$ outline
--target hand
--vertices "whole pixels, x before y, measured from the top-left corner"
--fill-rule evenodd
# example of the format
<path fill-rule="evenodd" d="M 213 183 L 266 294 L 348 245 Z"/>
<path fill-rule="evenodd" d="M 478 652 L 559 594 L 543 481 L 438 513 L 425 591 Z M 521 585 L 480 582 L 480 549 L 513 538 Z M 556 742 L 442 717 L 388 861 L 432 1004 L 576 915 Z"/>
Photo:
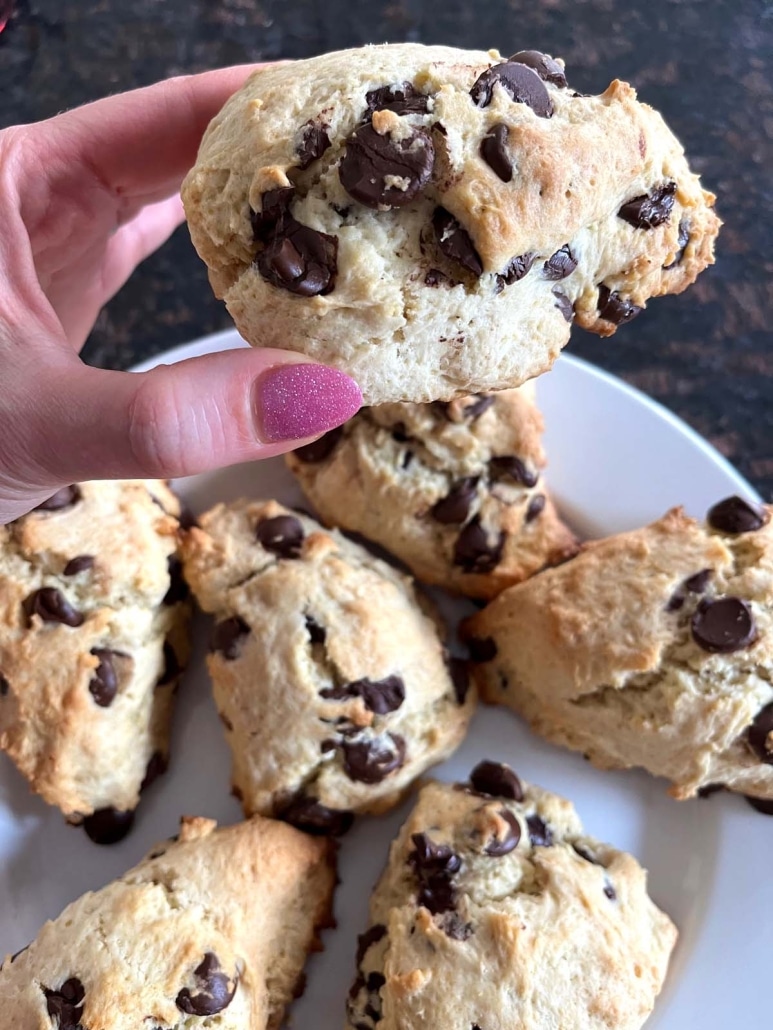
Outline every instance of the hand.
<path fill-rule="evenodd" d="M 177 193 L 183 177 L 193 163 L 202 132 L 232 92 L 242 84 L 251 69 L 240 67 L 177 79 L 98 102 L 38 124 L 9 128 L 0 134 L 0 508 L 0 524 L 15 519 L 69 483 L 94 478 L 169 478 L 281 453 L 347 420 L 361 404 L 360 390 L 348 376 L 287 351 L 249 350 L 208 355 L 139 375 L 85 366 L 77 356 L 102 306 L 118 291 L 137 265 L 168 237 L 184 216 Z"/>

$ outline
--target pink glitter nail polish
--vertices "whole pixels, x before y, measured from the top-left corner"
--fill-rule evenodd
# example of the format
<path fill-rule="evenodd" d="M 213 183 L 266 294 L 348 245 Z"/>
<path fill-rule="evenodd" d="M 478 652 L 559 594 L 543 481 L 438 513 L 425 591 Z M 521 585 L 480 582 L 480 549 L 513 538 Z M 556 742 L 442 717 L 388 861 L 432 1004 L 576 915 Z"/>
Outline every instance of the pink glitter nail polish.
<path fill-rule="evenodd" d="M 343 423 L 355 414 L 362 404 L 361 392 L 355 381 L 341 371 L 313 362 L 293 365 L 282 365 L 269 369 L 259 378 L 254 387 L 253 404 L 260 437 L 266 442 L 276 442 L 305 438 L 318 435 Z"/>

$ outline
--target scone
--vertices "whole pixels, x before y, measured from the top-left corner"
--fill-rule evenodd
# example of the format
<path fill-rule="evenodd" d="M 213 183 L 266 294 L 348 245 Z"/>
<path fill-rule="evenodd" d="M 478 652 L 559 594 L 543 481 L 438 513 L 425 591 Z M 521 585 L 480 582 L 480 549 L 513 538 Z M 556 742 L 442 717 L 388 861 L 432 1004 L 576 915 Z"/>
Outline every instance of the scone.
<path fill-rule="evenodd" d="M 342 427 L 286 456 L 288 464 L 324 522 L 364 535 L 401 559 L 419 579 L 471 597 L 492 598 L 501 590 L 571 556 L 576 550 L 575 538 L 559 517 L 539 476 L 546 462 L 541 444 L 542 419 L 534 400 L 534 384 L 528 383 L 519 389 L 431 404 L 391 404 L 363 410 Z"/>
<path fill-rule="evenodd" d="M 642 767 L 671 781 L 671 794 L 682 800 L 715 783 L 759 799 L 773 799 L 773 528 L 771 510 L 733 496 L 711 508 L 704 526 L 676 509 L 648 527 L 588 544 L 578 557 L 504 593 L 466 623 L 480 691 L 487 701 L 508 705 L 523 715 L 536 732 L 556 743 L 581 751 L 600 768 Z"/>
<path fill-rule="evenodd" d="M 475 704 L 461 663 L 448 659 L 431 614 L 426 614 L 409 579 L 358 545 L 273 501 L 243 502 L 213 507 L 183 541 L 184 572 L 201 607 L 217 618 L 208 661 L 215 697 L 233 755 L 233 789 L 247 813 L 273 814 L 313 833 L 343 833 L 357 812 L 381 813 L 396 803 L 419 774 L 451 753 L 461 740 Z"/>
<path fill-rule="evenodd" d="M 670 919 L 653 904 L 646 891 L 646 874 L 633 857 L 587 836 L 570 802 L 521 780 L 506 766 L 486 760 L 473 769 L 470 784 L 431 783 L 422 790 L 416 806 L 391 848 L 388 864 L 370 901 L 370 928 L 358 939 L 357 974 L 348 999 L 348 1030 L 449 1030 L 453 1027 L 486 1030 L 635 1030 L 643 1025 L 662 986 L 677 933 Z"/>
<path fill-rule="evenodd" d="M 156 849 L 136 867 L 98 892 L 85 894 L 44 926 L 33 943 L 5 961 L 0 971 L 0 1026 L 3 1030 L 56 1027 L 60 1030 L 136 1030 L 140 1027 L 219 1027 L 223 1030 L 263 1030 L 280 1027 L 285 1007 L 303 988 L 303 967 L 308 951 L 321 948 L 316 931 L 331 924 L 331 902 L 335 878 L 333 855 L 327 841 L 315 840 L 283 824 L 259 818 L 217 831 L 211 819 L 183 819 L 180 836 Z"/>
<path fill-rule="evenodd" d="M 291 349 L 347 371 L 358 381 L 367 405 L 398 401 L 425 402 L 514 387 L 549 368 L 568 339 L 572 321 L 605 337 L 637 315 L 650 297 L 683 291 L 713 259 L 713 243 L 720 223 L 711 209 L 714 201 L 688 167 L 682 147 L 655 110 L 638 102 L 634 88 L 616 79 L 599 97 L 580 94 L 568 87 L 563 63 L 536 51 L 521 51 L 505 61 L 498 53 L 404 43 L 355 49 L 257 70 L 210 124 L 182 191 L 191 237 L 242 336 L 254 345 Z"/>
<path fill-rule="evenodd" d="M 60 808 L 71 823 L 82 823 L 90 837 L 100 844 L 118 841 L 129 831 L 142 789 L 167 768 L 168 737 L 173 698 L 187 655 L 187 592 L 177 555 L 180 504 L 163 481 L 87 482 L 65 488 L 28 515 L 0 528 L 0 744 L 44 801 Z"/>

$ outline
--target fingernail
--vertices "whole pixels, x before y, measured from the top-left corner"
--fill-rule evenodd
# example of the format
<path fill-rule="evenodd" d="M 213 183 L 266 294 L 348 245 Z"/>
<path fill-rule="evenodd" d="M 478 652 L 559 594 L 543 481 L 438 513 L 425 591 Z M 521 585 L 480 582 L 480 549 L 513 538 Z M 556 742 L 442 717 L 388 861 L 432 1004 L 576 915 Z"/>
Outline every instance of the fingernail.
<path fill-rule="evenodd" d="M 362 395 L 355 381 L 339 370 L 318 364 L 305 363 L 277 366 L 266 371 L 257 381 L 254 388 L 253 405 L 261 439 L 267 443 L 298 439 L 314 436 L 340 425 L 354 415 L 362 405 Z"/>

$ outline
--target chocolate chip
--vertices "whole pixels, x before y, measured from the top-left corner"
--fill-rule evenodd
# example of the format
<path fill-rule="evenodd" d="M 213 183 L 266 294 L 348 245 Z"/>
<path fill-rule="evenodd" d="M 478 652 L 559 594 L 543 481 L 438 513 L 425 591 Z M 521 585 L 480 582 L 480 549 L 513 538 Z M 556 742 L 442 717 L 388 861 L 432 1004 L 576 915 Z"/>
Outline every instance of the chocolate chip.
<path fill-rule="evenodd" d="M 414 114 L 423 114 L 427 112 L 429 96 L 419 92 L 408 82 L 381 87 L 366 93 L 367 115 L 371 117 L 375 111 L 384 110 L 390 110 L 399 115 Z"/>
<path fill-rule="evenodd" d="M 466 660 L 456 657 L 450 657 L 447 662 L 457 702 L 460 706 L 464 704 L 469 690 L 469 674 Z"/>
<path fill-rule="evenodd" d="M 320 691 L 320 696 L 328 700 L 343 700 L 356 697 L 361 697 L 367 709 L 379 715 L 384 715 L 397 710 L 402 704 L 405 698 L 405 688 L 403 680 L 398 675 L 390 675 L 381 680 L 375 681 L 365 678 L 344 685 L 331 688 L 326 688 Z"/>
<path fill-rule="evenodd" d="M 762 799 L 746 795 L 745 799 L 750 806 L 760 813 L 767 815 L 773 815 L 773 800 L 769 799 Z"/>
<path fill-rule="evenodd" d="M 187 584 L 183 577 L 182 570 L 182 565 L 179 559 L 175 555 L 170 555 L 167 562 L 170 579 L 170 585 L 162 603 L 167 606 L 173 605 L 185 601 L 189 594 L 189 589 Z"/>
<path fill-rule="evenodd" d="M 63 570 L 63 575 L 68 577 L 76 575 L 83 571 L 89 570 L 94 566 L 95 556 L 83 554 L 75 557 L 68 561 Z"/>
<path fill-rule="evenodd" d="M 398 420 L 393 426 L 391 432 L 392 438 L 399 443 L 404 443 L 410 441 L 411 439 L 404 422 Z"/>
<path fill-rule="evenodd" d="M 264 519 L 258 523 L 256 533 L 258 541 L 264 549 L 283 559 L 295 559 L 300 557 L 304 536 L 303 526 L 299 520 L 292 516 L 281 515 L 272 518 Z"/>
<path fill-rule="evenodd" d="M 529 488 L 533 487 L 538 483 L 539 473 L 529 468 L 524 461 L 516 456 L 498 456 L 490 459 L 488 465 L 491 478 L 495 480 L 510 479 L 517 483 Z"/>
<path fill-rule="evenodd" d="M 249 625 L 240 616 L 233 616 L 222 621 L 215 626 L 210 643 L 210 652 L 219 653 L 228 661 L 237 659 L 240 655 L 244 641 L 243 638 L 251 632 Z"/>
<path fill-rule="evenodd" d="M 684 580 L 674 593 L 666 606 L 666 610 L 671 611 L 678 610 L 683 607 L 687 592 L 699 594 L 705 591 L 713 573 L 712 569 L 708 568 L 703 570 Z"/>
<path fill-rule="evenodd" d="M 459 941 L 466 941 L 473 935 L 474 931 L 472 924 L 463 920 L 456 912 L 449 911 L 442 914 L 438 920 L 438 924 L 445 934 L 452 939 Z"/>
<path fill-rule="evenodd" d="M 769 515 L 763 506 L 754 502 L 748 501 L 736 495 L 734 495 L 719 502 L 710 508 L 707 514 L 707 521 L 710 527 L 720 532 L 731 534 L 740 534 L 760 530 L 769 520 Z"/>
<path fill-rule="evenodd" d="M 677 243 L 678 249 L 673 261 L 669 264 L 663 266 L 664 270 L 668 270 L 675 267 L 681 263 L 685 250 L 690 238 L 689 227 L 685 221 L 681 221 L 679 225 Z"/>
<path fill-rule="evenodd" d="M 543 274 L 546 279 L 553 281 L 557 281 L 565 279 L 576 269 L 578 262 L 572 253 L 569 244 L 562 247 L 553 254 L 543 265 Z"/>
<path fill-rule="evenodd" d="M 431 268 L 427 272 L 424 279 L 424 285 L 431 287 L 437 287 L 441 285 L 455 285 L 450 278 L 450 277 L 440 270 L 435 268 Z"/>
<path fill-rule="evenodd" d="M 53 990 L 43 987 L 42 989 L 46 999 L 48 1015 L 58 1024 L 58 1030 L 81 1030 L 80 1021 L 82 1017 L 85 992 L 83 985 L 78 978 L 72 977 L 63 983 L 60 988 Z"/>
<path fill-rule="evenodd" d="M 60 623 L 74 628 L 82 625 L 85 617 L 71 605 L 59 590 L 49 587 L 38 590 L 29 595 L 23 603 L 23 609 L 30 622 L 33 615 L 37 615 L 45 622 Z"/>
<path fill-rule="evenodd" d="M 340 181 L 350 196 L 369 207 L 401 207 L 410 203 L 423 189 L 429 181 L 434 164 L 435 153 L 431 137 L 421 129 L 416 129 L 406 138 L 397 138 L 389 133 L 380 134 L 368 123 L 356 130 L 346 141 L 346 150 L 339 167 Z M 392 179 L 400 180 L 396 184 Z"/>
<path fill-rule="evenodd" d="M 4 697 L 7 696 L 10 690 L 10 685 L 6 677 L 0 674 L 0 697 Z"/>
<path fill-rule="evenodd" d="M 485 394 L 476 396 L 472 403 L 464 405 L 462 409 L 462 417 L 467 421 L 473 421 L 477 419 L 495 403 L 495 396 Z"/>
<path fill-rule="evenodd" d="M 198 525 L 198 521 L 196 516 L 190 507 L 184 503 L 180 504 L 179 524 L 181 529 L 189 530 Z"/>
<path fill-rule="evenodd" d="M 264 243 L 268 242 L 280 226 L 286 223 L 289 218 L 290 206 L 295 194 L 295 188 L 291 186 L 278 188 L 262 194 L 261 199 L 262 208 L 260 212 L 251 212 L 251 223 L 255 240 Z"/>
<path fill-rule="evenodd" d="M 439 248 L 446 257 L 457 262 L 477 276 L 481 276 L 483 272 L 483 265 L 470 236 L 447 210 L 441 207 L 436 207 L 433 216 L 433 225 Z"/>
<path fill-rule="evenodd" d="M 305 463 L 318 463 L 323 461 L 332 453 L 342 436 L 343 431 L 340 426 L 331 430 L 313 442 L 298 448 L 293 452 L 298 459 Z"/>
<path fill-rule="evenodd" d="M 554 287 L 551 292 L 555 299 L 554 307 L 558 309 L 566 321 L 571 323 L 574 317 L 574 310 L 572 301 L 561 291 Z"/>
<path fill-rule="evenodd" d="M 433 505 L 430 511 L 431 516 L 437 521 L 443 524 L 453 525 L 465 523 L 476 496 L 479 475 L 461 479 L 454 484 L 448 494 Z"/>
<path fill-rule="evenodd" d="M 502 272 L 497 274 L 496 278 L 497 284 L 497 292 L 501 292 L 504 287 L 510 285 L 524 277 L 529 272 L 534 262 L 536 256 L 532 253 L 528 253 L 514 257 L 508 264 Z"/>
<path fill-rule="evenodd" d="M 573 843 L 572 845 L 573 849 L 579 857 L 593 865 L 602 866 L 603 864 L 588 848 L 581 844 Z"/>
<path fill-rule="evenodd" d="M 513 167 L 507 148 L 508 135 L 509 131 L 507 125 L 503 123 L 496 123 L 482 140 L 480 147 L 480 153 L 482 158 L 492 169 L 502 182 L 508 182 L 512 181 Z"/>
<path fill-rule="evenodd" d="M 276 287 L 304 297 L 329 294 L 334 288 L 337 272 L 337 237 L 323 233 L 301 224 L 288 216 L 279 226 L 267 245 L 257 256 L 256 261 L 258 269 L 263 278 Z"/>
<path fill-rule="evenodd" d="M 609 290 L 609 288 L 602 283 L 599 287 L 598 306 L 599 317 L 616 325 L 628 323 L 641 313 L 643 308 L 620 296 L 618 292 Z"/>
<path fill-rule="evenodd" d="M 101 845 L 110 845 L 119 842 L 125 838 L 133 826 L 135 815 L 134 811 L 119 811 L 112 807 L 108 807 L 98 810 L 84 819 L 82 825 L 88 837 L 95 843 Z"/>
<path fill-rule="evenodd" d="M 634 227 L 649 230 L 655 228 L 668 221 L 671 215 L 675 200 L 676 183 L 671 181 L 654 188 L 648 194 L 635 197 L 623 204 L 618 213 L 619 217 Z"/>
<path fill-rule="evenodd" d="M 613 901 L 617 899 L 617 895 L 615 890 L 613 886 L 607 881 L 604 886 L 603 891 L 604 895 L 609 899 Z"/>
<path fill-rule="evenodd" d="M 70 485 L 63 488 L 37 506 L 34 510 L 46 512 L 60 511 L 73 506 L 81 499 L 81 493 L 80 488 L 76 485 Z"/>
<path fill-rule="evenodd" d="M 530 838 L 530 842 L 532 846 L 537 846 L 548 847 L 553 845 L 553 838 L 552 833 L 548 825 L 536 814 L 531 814 L 526 820 Z"/>
<path fill-rule="evenodd" d="M 487 573 L 492 571 L 497 565 L 501 559 L 505 540 L 505 533 L 501 531 L 494 539 L 490 539 L 489 535 L 481 523 L 480 515 L 476 515 L 461 532 L 455 544 L 453 563 L 469 573 Z"/>
<path fill-rule="evenodd" d="M 551 56 L 534 50 L 525 50 L 512 55 L 508 60 L 525 65 L 535 71 L 541 79 L 562 88 L 567 88 L 567 82 L 564 70 L 561 64 Z"/>
<path fill-rule="evenodd" d="M 311 644 L 324 644 L 326 639 L 326 629 L 318 623 L 312 616 L 307 615 L 305 618 L 305 624 Z"/>
<path fill-rule="evenodd" d="M 734 597 L 724 597 L 716 600 L 703 599 L 692 617 L 691 626 L 693 639 L 702 649 L 711 653 L 730 653 L 748 647 L 756 640 L 757 630 L 751 609 L 745 601 Z"/>
<path fill-rule="evenodd" d="M 297 795 L 278 809 L 276 813 L 277 817 L 310 834 L 340 836 L 345 834 L 351 828 L 354 818 L 354 813 L 346 810 L 334 810 L 323 805 L 315 798 L 302 795 Z"/>
<path fill-rule="evenodd" d="M 309 120 L 303 127 L 300 141 L 295 153 L 298 159 L 298 167 L 303 170 L 309 167 L 314 161 L 318 160 L 331 144 L 328 134 L 329 125 L 315 120 Z"/>
<path fill-rule="evenodd" d="M 709 784 L 698 789 L 697 794 L 699 798 L 704 799 L 709 797 L 717 793 L 723 792 L 725 789 L 725 785 L 720 783 L 712 783 L 714 784 Z"/>
<path fill-rule="evenodd" d="M 401 768 L 405 761 L 406 747 L 404 739 L 400 735 L 388 733 L 382 738 L 373 740 L 343 741 L 341 745 L 344 756 L 344 771 L 351 780 L 368 784 L 380 783 L 388 776 Z"/>
<path fill-rule="evenodd" d="M 773 701 L 762 708 L 757 714 L 747 732 L 747 737 L 749 745 L 762 762 L 773 765 Z"/>
<path fill-rule="evenodd" d="M 530 523 L 541 514 L 545 507 L 546 503 L 546 497 L 542 494 L 535 494 L 531 499 L 528 505 L 524 518 L 526 524 Z"/>
<path fill-rule="evenodd" d="M 487 844 L 484 850 L 485 854 L 491 857 L 501 857 L 513 851 L 517 846 L 521 837 L 521 830 L 519 822 L 515 814 L 505 809 L 501 809 L 498 814 L 508 827 L 505 835 L 502 839 L 494 838 Z"/>
<path fill-rule="evenodd" d="M 479 793 L 495 797 L 500 797 L 522 802 L 524 796 L 522 786 L 516 774 L 506 765 L 490 761 L 482 761 L 475 767 L 470 775 L 470 781 L 474 789 Z"/>
<path fill-rule="evenodd" d="M 163 646 L 163 651 L 164 665 L 161 677 L 157 684 L 158 687 L 167 685 L 171 683 L 181 675 L 182 670 L 175 651 L 170 642 L 166 639 Z"/>
<path fill-rule="evenodd" d="M 179 991 L 176 1000 L 176 1005 L 184 1013 L 197 1016 L 212 1016 L 224 1010 L 230 1004 L 238 984 L 222 971 L 217 956 L 211 952 L 207 952 L 199 966 L 193 971 L 196 982 L 195 993 L 186 987 Z"/>
<path fill-rule="evenodd" d="M 455 902 L 455 892 L 451 878 L 461 869 L 461 860 L 448 845 L 434 843 L 425 833 L 416 833 L 411 836 L 414 849 L 408 856 L 408 862 L 412 867 L 419 884 L 417 903 L 425 907 L 434 915 L 453 909 Z"/>
<path fill-rule="evenodd" d="M 475 104 L 480 107 L 487 107 L 492 99 L 494 86 L 498 83 L 510 96 L 514 102 L 526 104 L 540 117 L 550 118 L 553 113 L 553 107 L 548 91 L 538 74 L 522 62 L 506 61 L 492 67 L 481 74 L 470 90 L 470 94 Z"/>
<path fill-rule="evenodd" d="M 159 751 L 155 751 L 151 756 L 146 767 L 146 772 L 140 787 L 141 793 L 148 789 L 157 779 L 167 771 L 168 765 L 168 759 Z"/>
<path fill-rule="evenodd" d="M 89 684 L 89 690 L 95 701 L 100 707 L 109 707 L 115 698 L 118 688 L 118 681 L 113 661 L 114 657 L 128 657 L 123 653 L 107 649 L 93 648 L 90 653 L 99 659 L 99 664 Z"/>
<path fill-rule="evenodd" d="M 492 637 L 480 638 L 470 637 L 467 641 L 467 645 L 472 662 L 480 663 L 489 661 L 496 657 L 498 650 L 496 643 Z"/>
<path fill-rule="evenodd" d="M 365 955 L 372 945 L 379 942 L 386 935 L 387 929 L 383 924 L 374 924 L 364 933 L 358 937 L 356 960 L 357 966 L 361 965 Z"/>

